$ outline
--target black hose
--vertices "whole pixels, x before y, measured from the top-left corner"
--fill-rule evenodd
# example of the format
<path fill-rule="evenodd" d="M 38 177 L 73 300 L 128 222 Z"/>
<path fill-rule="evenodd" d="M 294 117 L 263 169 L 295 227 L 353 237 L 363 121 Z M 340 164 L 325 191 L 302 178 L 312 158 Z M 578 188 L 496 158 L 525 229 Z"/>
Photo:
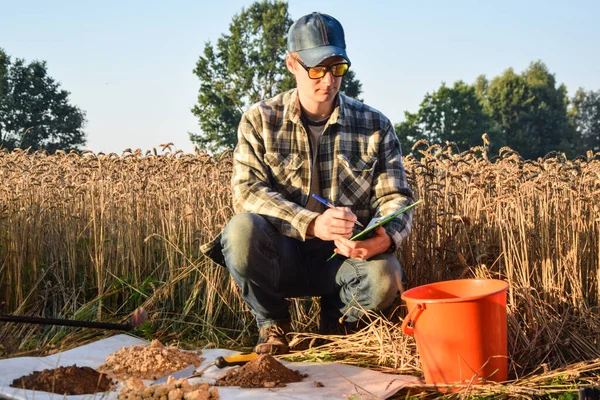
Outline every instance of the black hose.
<path fill-rule="evenodd" d="M 49 325 L 71 326 L 98 329 L 118 330 L 129 331 L 136 327 L 131 324 L 122 324 L 99 322 L 74 320 L 51 318 L 47 318 L 28 316 L 23 316 L 9 315 L 0 313 L 0 321 L 7 322 L 16 322 Z"/>

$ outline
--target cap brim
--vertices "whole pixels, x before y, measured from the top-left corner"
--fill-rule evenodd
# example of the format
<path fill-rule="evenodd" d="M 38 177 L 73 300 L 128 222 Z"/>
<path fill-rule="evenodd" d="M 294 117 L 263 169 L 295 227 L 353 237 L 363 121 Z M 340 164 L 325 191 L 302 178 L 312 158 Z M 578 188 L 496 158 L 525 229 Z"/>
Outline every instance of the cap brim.
<path fill-rule="evenodd" d="M 307 67 L 312 67 L 316 66 L 326 59 L 332 57 L 342 57 L 349 63 L 351 63 L 346 53 L 345 49 L 337 46 L 329 45 L 331 46 L 322 46 L 304 50 L 298 51 L 297 52 L 298 55 Z"/>

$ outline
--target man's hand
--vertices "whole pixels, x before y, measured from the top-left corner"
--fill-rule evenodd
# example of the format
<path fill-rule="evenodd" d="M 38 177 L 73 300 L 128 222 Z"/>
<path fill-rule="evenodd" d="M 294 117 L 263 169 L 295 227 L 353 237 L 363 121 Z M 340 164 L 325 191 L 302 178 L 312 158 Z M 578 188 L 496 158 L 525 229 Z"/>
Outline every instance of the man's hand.
<path fill-rule="evenodd" d="M 354 215 L 348 207 L 337 207 L 335 208 L 329 208 L 310 223 L 307 230 L 307 235 L 311 237 L 317 237 L 325 241 L 332 241 L 338 239 L 347 239 L 351 237 L 354 223 L 357 219 L 356 215 Z"/>
<path fill-rule="evenodd" d="M 372 236 L 368 239 L 361 241 L 351 241 L 346 238 L 335 239 L 335 244 L 336 246 L 335 253 L 351 258 L 362 260 L 366 260 L 374 256 L 382 253 L 388 250 L 391 246 L 393 242 L 383 227 L 379 226 L 375 230 Z"/>

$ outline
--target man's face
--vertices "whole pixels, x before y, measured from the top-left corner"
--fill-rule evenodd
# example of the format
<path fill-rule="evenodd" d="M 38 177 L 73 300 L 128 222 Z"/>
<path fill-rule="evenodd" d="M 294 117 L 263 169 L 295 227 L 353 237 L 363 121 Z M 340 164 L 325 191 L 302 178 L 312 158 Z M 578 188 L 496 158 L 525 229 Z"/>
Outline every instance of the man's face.
<path fill-rule="evenodd" d="M 312 79 L 308 76 L 308 72 L 304 68 L 294 57 L 288 56 L 286 64 L 291 73 L 295 76 L 301 100 L 317 103 L 327 103 L 332 101 L 338 93 L 343 77 L 334 77 L 329 69 L 322 78 L 316 79 Z M 322 61 L 318 66 L 328 67 L 334 64 L 345 62 L 344 57 L 329 57 Z"/>

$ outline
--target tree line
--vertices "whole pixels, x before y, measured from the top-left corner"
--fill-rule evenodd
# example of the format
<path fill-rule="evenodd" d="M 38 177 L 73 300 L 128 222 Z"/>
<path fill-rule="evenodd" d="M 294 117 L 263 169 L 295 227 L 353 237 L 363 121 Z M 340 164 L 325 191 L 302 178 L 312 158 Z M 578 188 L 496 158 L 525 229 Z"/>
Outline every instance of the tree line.
<path fill-rule="evenodd" d="M 461 151 L 479 145 L 483 143 L 494 153 L 503 146 L 509 146 L 527 159 L 541 157 L 552 151 L 564 152 L 569 158 L 581 155 L 589 150 L 600 151 L 600 91 L 587 91 L 580 87 L 572 98 L 568 98 L 566 85 L 557 83 L 555 77 L 542 61 L 535 61 L 524 71 L 518 74 L 510 67 L 501 75 L 490 79 L 480 75 L 472 85 L 459 80 L 448 86 L 444 82 L 434 93 L 426 93 L 416 113 L 405 111 L 405 121 L 395 124 L 395 129 L 405 153 L 409 153 L 416 142 L 424 138 L 431 144 L 451 144 Z M 295 83 L 285 66 L 287 32 L 293 21 L 288 12 L 288 4 L 283 1 L 262 0 L 254 3 L 233 17 L 227 33 L 222 35 L 214 45 L 207 41 L 193 71 L 199 81 L 198 99 L 191 111 L 198 119 L 200 133 L 189 133 L 190 140 L 201 148 L 216 152 L 236 146 L 237 126 L 244 111 L 252 104 L 294 87 Z M 22 59 L 12 60 L 0 47 L 0 149 L 29 148 L 33 150 L 81 150 L 85 143 L 85 112 L 70 103 L 69 93 L 48 75 L 45 61 L 26 62 Z M 343 79 L 340 91 L 351 97 L 360 99 L 362 84 L 351 69 Z"/>
<path fill-rule="evenodd" d="M 405 121 L 394 126 L 404 149 L 411 149 L 418 140 L 425 139 L 432 143 L 444 144 L 451 143 L 462 151 L 482 143 L 482 137 L 485 133 L 484 144 L 496 153 L 502 146 L 509 146 L 526 159 L 542 157 L 552 151 L 564 152 L 569 158 L 584 154 L 587 150 L 600 151 L 600 91 L 585 91 L 579 88 L 572 99 L 567 98 L 567 90 L 564 84 L 557 85 L 555 78 L 542 61 L 535 61 L 523 72 L 517 75 L 511 67 L 501 75 L 489 80 L 483 75 L 470 85 L 458 80 L 450 88 L 444 84 L 435 92 L 426 94 L 417 113 L 405 112 Z"/>

